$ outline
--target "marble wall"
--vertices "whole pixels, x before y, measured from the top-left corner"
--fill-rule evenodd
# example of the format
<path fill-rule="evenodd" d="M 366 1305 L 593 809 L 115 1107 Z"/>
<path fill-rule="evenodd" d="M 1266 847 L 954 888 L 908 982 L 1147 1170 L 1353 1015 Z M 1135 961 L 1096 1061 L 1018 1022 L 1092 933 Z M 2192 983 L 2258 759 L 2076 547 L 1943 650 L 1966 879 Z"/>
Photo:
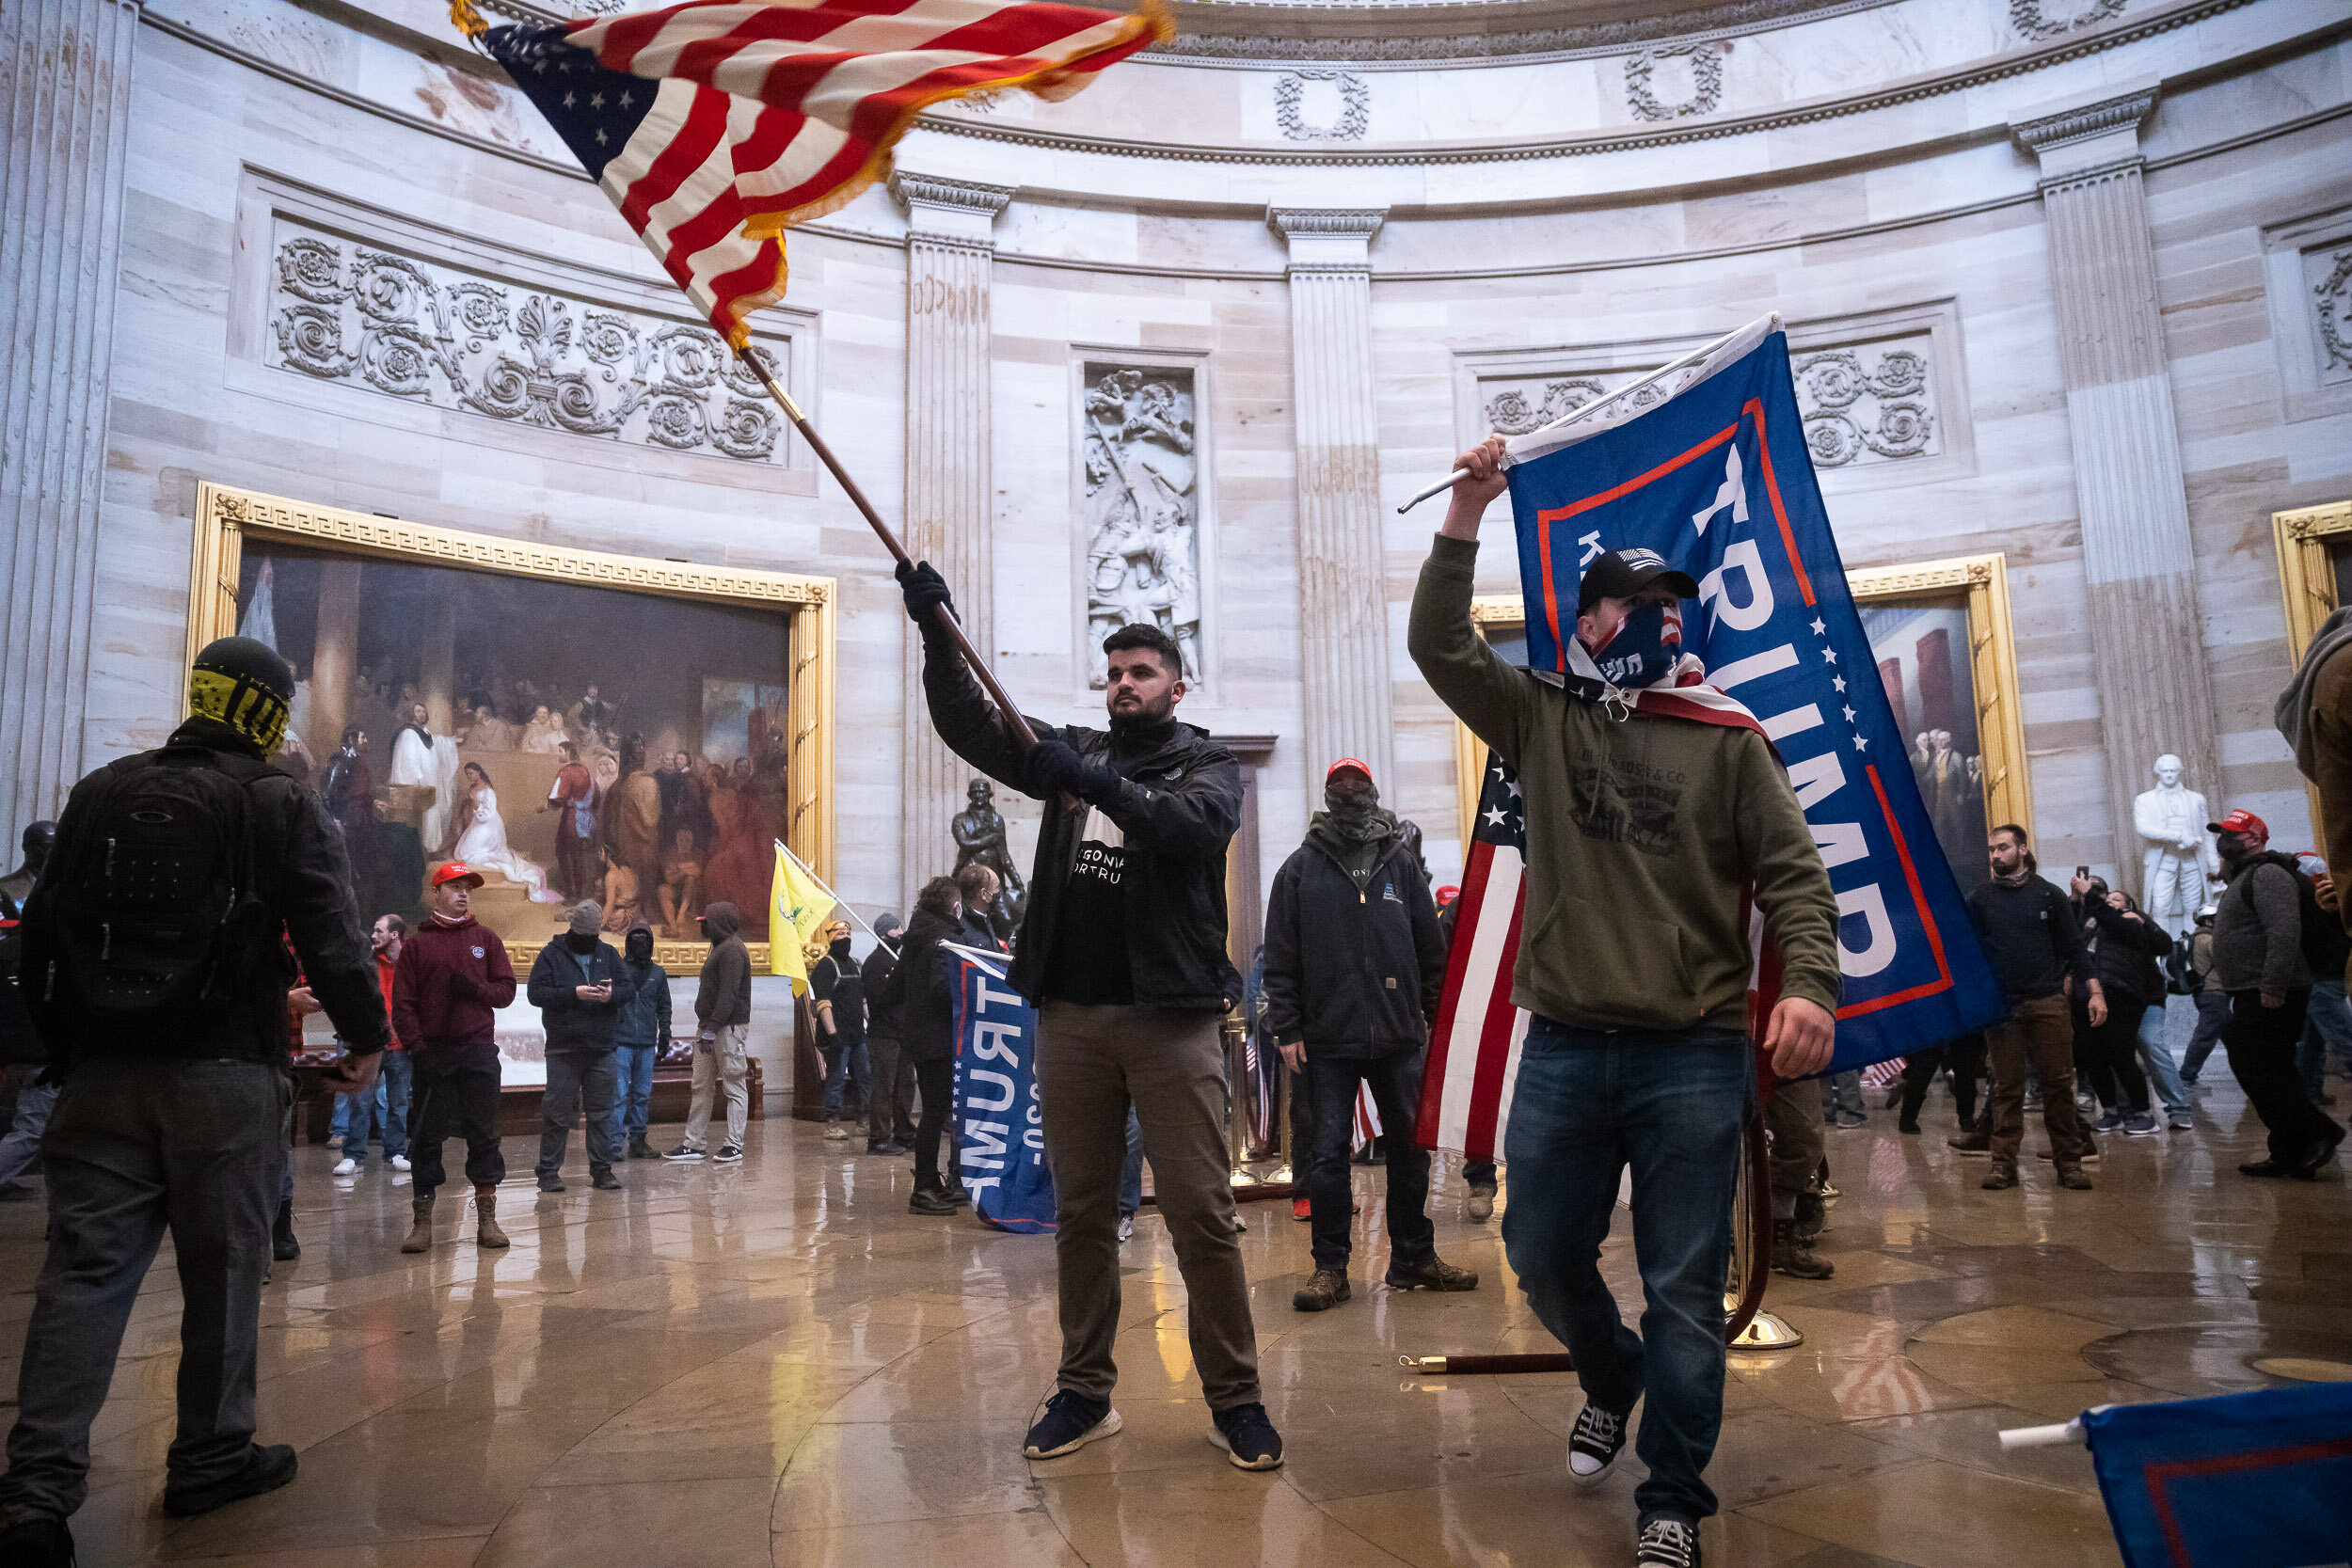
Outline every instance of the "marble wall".
<path fill-rule="evenodd" d="M 1089 364 L 1179 372 L 1192 388 L 1203 682 L 1184 711 L 1216 732 L 1277 737 L 1260 782 L 1265 878 L 1304 828 L 1324 764 L 1307 733 L 1359 734 L 1385 710 L 1390 802 L 1423 822 L 1440 880 L 1457 865 L 1453 725 L 1404 657 L 1404 610 L 1437 513 L 1392 510 L 1489 423 L 1605 386 L 1767 309 L 1790 322 L 1834 521 L 1850 566 L 2007 553 L 2037 827 L 2050 863 L 2119 863 L 2106 658 L 2135 631 L 2091 618 L 2082 417 L 2070 404 L 2045 169 L 2011 127 L 2126 91 L 2153 94 L 2137 139 L 2157 373 L 2169 390 L 2186 533 L 2169 563 L 2194 590 L 2168 634 L 2198 651 L 2217 779 L 2192 781 L 2308 843 L 2302 791 L 2265 716 L 2288 666 L 2268 513 L 2352 494 L 2352 45 L 2328 0 L 2132 0 L 2119 7 L 1899 0 L 1656 49 L 1645 79 L 1628 49 L 1441 68 L 1361 62 L 1362 95 L 1287 64 L 1152 57 L 1061 106 L 1014 100 L 934 116 L 901 147 L 902 182 L 1011 193 L 953 262 L 987 321 L 949 365 L 910 305 L 910 275 L 938 269 L 920 213 L 879 190 L 792 237 L 790 306 L 762 323 L 793 389 L 893 523 L 951 510 L 1001 678 L 1028 712 L 1061 722 L 1101 712 L 1089 682 L 1084 405 Z M 150 0 L 137 26 L 123 174 L 84 695 L 67 717 L 85 768 L 158 740 L 178 716 L 195 485 L 202 479 L 496 534 L 832 576 L 841 591 L 835 797 L 838 886 L 864 910 L 889 908 L 952 855 L 901 841 L 910 787 L 935 811 L 956 792 L 906 754 L 909 649 L 886 556 L 790 435 L 752 428 L 724 375 L 702 376 L 687 315 L 644 249 L 522 102 L 463 50 L 427 0 L 383 0 L 363 30 L 281 0 Z M 360 273 L 390 267 L 396 308 L 479 312 L 454 382 L 389 339 L 370 363 Z M 1386 213 L 1358 236 L 1346 309 L 1303 309 L 1295 236 L 1281 213 Z M 550 347 L 557 307 L 573 333 L 548 371 L 621 372 L 578 409 L 505 407 L 485 373 Z M 1343 444 L 1366 449 L 1341 526 L 1312 512 L 1336 387 L 1302 381 L 1302 366 L 1363 366 Z M 1366 609 L 1340 659 L 1301 572 L 1338 540 Z M 1517 584 L 1498 517 L 1481 569 L 1488 592 Z M 1006 800 L 1022 854 L 1034 813 Z M 11 640 L 6 686 L 34 668 Z"/>

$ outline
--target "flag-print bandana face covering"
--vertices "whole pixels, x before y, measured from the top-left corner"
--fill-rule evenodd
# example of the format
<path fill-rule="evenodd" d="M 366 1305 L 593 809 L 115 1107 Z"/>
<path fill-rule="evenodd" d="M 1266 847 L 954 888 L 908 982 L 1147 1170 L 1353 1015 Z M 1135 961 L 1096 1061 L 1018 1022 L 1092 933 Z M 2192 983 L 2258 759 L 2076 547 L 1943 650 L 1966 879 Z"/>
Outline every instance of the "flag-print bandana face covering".
<path fill-rule="evenodd" d="M 1684 652 L 1681 604 L 1652 600 L 1635 606 L 1606 641 L 1590 652 L 1600 676 L 1611 685 L 1625 689 L 1646 688 L 1665 678 Z"/>

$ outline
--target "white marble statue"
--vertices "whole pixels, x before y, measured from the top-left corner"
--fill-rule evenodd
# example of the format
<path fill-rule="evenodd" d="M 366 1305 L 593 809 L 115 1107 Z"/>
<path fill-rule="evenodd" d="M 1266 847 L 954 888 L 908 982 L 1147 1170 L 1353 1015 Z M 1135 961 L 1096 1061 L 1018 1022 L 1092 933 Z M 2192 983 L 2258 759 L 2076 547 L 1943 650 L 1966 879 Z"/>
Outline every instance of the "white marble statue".
<path fill-rule="evenodd" d="M 2168 752 L 2152 765 L 2157 786 L 2137 796 L 2134 808 L 2135 827 L 2147 845 L 2143 857 L 2143 900 L 2146 915 L 2177 939 L 2192 930 L 2196 911 L 2206 901 L 2208 880 L 2218 872 L 2217 851 L 2205 825 L 2211 818 L 2205 796 L 2181 785 L 2182 759 Z"/>
<path fill-rule="evenodd" d="M 1177 641 L 1188 680 L 1200 680 L 1199 636 L 1201 612 L 1198 570 L 1198 514 L 1190 372 L 1179 370 L 1122 368 L 1106 371 L 1088 388 L 1082 438 L 1087 486 L 1087 581 L 1090 679 L 1098 689 L 1104 683 L 1106 660 L 1099 642 L 1119 626 L 1138 623 L 1156 626 Z"/>

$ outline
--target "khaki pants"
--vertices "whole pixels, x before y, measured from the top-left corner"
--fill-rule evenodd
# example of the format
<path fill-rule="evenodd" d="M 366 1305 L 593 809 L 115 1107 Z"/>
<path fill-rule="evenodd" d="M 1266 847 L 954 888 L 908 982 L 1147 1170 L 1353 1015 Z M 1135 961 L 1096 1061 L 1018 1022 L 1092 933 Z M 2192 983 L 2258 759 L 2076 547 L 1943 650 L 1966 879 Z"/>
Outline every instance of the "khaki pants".
<path fill-rule="evenodd" d="M 1260 1402 L 1255 1337 L 1235 1221 L 1225 1134 L 1226 1093 L 1219 1015 L 1047 1002 L 1040 1010 L 1038 1071 L 1045 1148 L 1056 1188 L 1059 1316 L 1064 1339 L 1058 1386 L 1107 1401 L 1117 1382 L 1112 1348 L 1120 1319 L 1119 1197 L 1131 1101 L 1188 1298 L 1189 1347 L 1212 1411 Z"/>
<path fill-rule="evenodd" d="M 1988 1110 L 1990 1153 L 1995 1164 L 2015 1169 L 2022 1143 L 2025 1080 L 2029 1069 L 2041 1085 L 2043 1118 L 2058 1169 L 2077 1167 L 2091 1147 L 2075 1106 L 2072 1023 L 2067 1000 L 2061 994 L 2016 1004 L 2010 1018 L 1986 1029 L 1991 1090 Z"/>
<path fill-rule="evenodd" d="M 716 1090 L 723 1083 L 726 1098 L 726 1142 L 740 1148 L 745 1134 L 748 1112 L 747 1075 L 747 1024 L 718 1027 L 715 1041 L 698 1041 L 693 1061 L 690 1110 L 684 1131 L 683 1147 L 694 1150 L 704 1150 Z"/>

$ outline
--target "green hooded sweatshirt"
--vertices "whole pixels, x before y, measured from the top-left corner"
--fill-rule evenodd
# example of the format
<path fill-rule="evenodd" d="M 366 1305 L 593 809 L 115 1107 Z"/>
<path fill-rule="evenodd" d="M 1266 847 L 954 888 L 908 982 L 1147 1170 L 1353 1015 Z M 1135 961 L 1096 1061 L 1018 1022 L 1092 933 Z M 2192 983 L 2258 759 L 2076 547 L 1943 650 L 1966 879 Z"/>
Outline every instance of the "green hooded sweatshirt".
<path fill-rule="evenodd" d="M 1444 704 L 1516 770 L 1524 796 L 1527 846 L 1524 930 L 1513 980 L 1517 1006 L 1571 1026 L 1597 1029 L 1746 1029 L 1746 996 L 1753 963 L 1740 894 L 1747 882 L 1784 958 L 1783 990 L 1835 1010 L 1839 995 L 1836 898 L 1786 770 L 1764 737 L 1750 730 L 1653 716 L 1619 720 L 1505 661 L 1477 634 L 1470 617 L 1476 543 L 1438 536 L 1421 575 L 1409 618 L 1408 652 Z"/>

